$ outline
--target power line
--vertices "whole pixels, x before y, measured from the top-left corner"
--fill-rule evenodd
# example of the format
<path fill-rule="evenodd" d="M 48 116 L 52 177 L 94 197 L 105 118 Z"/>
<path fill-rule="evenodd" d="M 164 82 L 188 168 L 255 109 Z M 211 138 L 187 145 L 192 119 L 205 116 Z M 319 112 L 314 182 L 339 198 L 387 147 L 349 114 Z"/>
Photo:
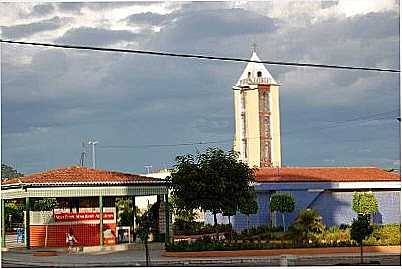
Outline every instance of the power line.
<path fill-rule="evenodd" d="M 165 56 L 187 58 L 193 58 L 211 60 L 231 61 L 238 62 L 246 62 L 261 63 L 269 65 L 295 66 L 304 67 L 322 68 L 333 69 L 358 70 L 368 71 L 385 72 L 400 73 L 400 70 L 396 69 L 379 68 L 367 67 L 349 66 L 339 65 L 315 64 L 311 63 L 287 62 L 277 61 L 256 61 L 247 59 L 226 57 L 209 56 L 205 55 L 187 54 L 154 51 L 136 50 L 125 49 L 109 48 L 96 47 L 86 46 L 68 45 L 60 44 L 42 43 L 34 42 L 28 42 L 5 40 L 0 39 L 0 42 L 5 43 L 24 45 L 51 47 L 69 49 L 90 50 L 95 51 L 118 52 L 128 53 L 143 54 L 151 55 L 156 56 Z"/>
<path fill-rule="evenodd" d="M 350 119 L 342 121 L 328 121 L 331 123 L 340 123 L 352 121 L 368 119 L 372 118 L 373 116 L 377 116 L 387 114 L 393 113 L 392 114 L 398 111 L 399 111 L 399 109 L 395 109 L 390 111 L 380 113 L 372 114 L 364 116 L 360 116 Z"/>
<path fill-rule="evenodd" d="M 190 142 L 186 143 L 168 144 L 159 144 L 137 145 L 113 145 L 99 146 L 99 148 L 106 149 L 122 149 L 145 148 L 150 148 L 173 147 L 188 146 L 201 145 L 216 144 L 227 143 L 231 143 L 235 140 L 231 139 L 229 140 L 210 141 L 204 142 Z M 392 116 L 392 118 L 389 116 L 385 116 L 377 117 L 382 114 L 391 113 L 390 112 L 378 113 L 366 116 L 371 118 L 364 119 L 360 119 L 346 120 L 335 125 L 325 126 L 319 127 L 321 126 L 315 126 L 308 128 L 292 130 L 284 133 L 288 134 L 298 132 L 303 130 L 316 129 L 320 130 L 325 129 L 339 127 L 343 126 L 345 124 L 354 123 L 351 121 L 372 121 L 386 119 L 397 119 L 396 116 Z M 251 140 L 260 139 L 260 137 L 248 137 L 247 140 Z"/>
<path fill-rule="evenodd" d="M 99 148 L 108 149 L 123 149 L 142 148 L 150 148 L 154 147 L 158 148 L 163 147 L 169 147 L 188 146 L 199 145 L 216 144 L 228 142 L 233 142 L 233 140 L 223 140 L 219 141 L 197 142 L 182 143 L 172 144 L 158 144 L 138 145 L 113 145 L 99 146 Z"/>

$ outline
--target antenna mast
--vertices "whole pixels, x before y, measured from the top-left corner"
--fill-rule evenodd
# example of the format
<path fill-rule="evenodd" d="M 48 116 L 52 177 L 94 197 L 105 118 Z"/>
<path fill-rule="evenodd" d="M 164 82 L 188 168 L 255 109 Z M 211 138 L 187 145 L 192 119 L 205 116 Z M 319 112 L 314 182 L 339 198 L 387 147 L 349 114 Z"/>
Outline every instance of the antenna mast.
<path fill-rule="evenodd" d="M 84 142 L 82 142 L 82 150 L 80 158 L 80 166 L 83 167 L 84 167 L 85 159 L 86 154 L 87 156 L 86 150 L 86 146 Z"/>

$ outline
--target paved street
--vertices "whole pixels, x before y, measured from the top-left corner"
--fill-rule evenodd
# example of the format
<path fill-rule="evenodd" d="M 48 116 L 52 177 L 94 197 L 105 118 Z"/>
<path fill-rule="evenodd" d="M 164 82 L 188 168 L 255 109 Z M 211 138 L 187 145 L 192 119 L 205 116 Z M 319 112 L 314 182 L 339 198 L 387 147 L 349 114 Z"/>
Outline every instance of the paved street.
<path fill-rule="evenodd" d="M 56 252 L 57 256 L 35 256 L 39 252 L 34 250 L 28 251 L 13 251 L 2 252 L 2 266 L 5 267 L 124 267 L 145 266 L 144 250 L 130 250 L 111 253 L 93 253 L 77 254 L 69 256 L 62 252 Z M 248 257 L 219 257 L 197 258 L 185 258 L 163 257 L 158 249 L 151 251 L 151 265 L 156 266 L 227 266 L 231 267 L 236 266 L 280 266 L 280 256 Z M 310 265 L 327 266 L 341 264 L 345 265 L 359 262 L 359 256 L 355 254 L 339 254 L 330 256 L 320 255 L 298 256 L 294 262 L 296 266 L 306 266 Z M 400 254 L 388 254 L 368 253 L 366 255 L 365 262 L 375 262 L 381 265 L 400 265 Z M 289 265 L 292 265 L 291 260 Z"/>

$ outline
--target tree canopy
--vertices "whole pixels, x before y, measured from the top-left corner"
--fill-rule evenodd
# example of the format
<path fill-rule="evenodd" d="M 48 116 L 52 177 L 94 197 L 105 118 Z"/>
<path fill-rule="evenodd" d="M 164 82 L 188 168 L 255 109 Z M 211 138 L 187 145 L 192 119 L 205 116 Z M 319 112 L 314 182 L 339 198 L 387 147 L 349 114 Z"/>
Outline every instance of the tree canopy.
<path fill-rule="evenodd" d="M 240 213 L 247 215 L 247 229 L 249 228 L 250 224 L 250 218 L 249 218 L 251 214 L 256 214 L 258 211 L 258 204 L 256 194 L 254 189 L 250 187 L 248 192 L 247 192 L 241 196 L 239 208 Z"/>
<path fill-rule="evenodd" d="M 278 211 L 282 213 L 290 213 L 294 211 L 295 207 L 295 201 L 293 197 L 290 193 L 285 193 L 277 192 L 279 193 L 274 193 L 271 197 L 270 206 L 270 210 L 273 211 Z"/>
<path fill-rule="evenodd" d="M 57 207 L 58 205 L 57 199 L 55 198 L 41 198 L 39 199 L 34 201 L 33 208 L 34 210 L 43 211 L 51 211 Z"/>
<path fill-rule="evenodd" d="M 270 204 L 270 208 L 271 212 L 275 211 L 279 211 L 282 215 L 282 222 L 284 231 L 286 231 L 285 220 L 285 214 L 293 212 L 295 208 L 295 201 L 293 197 L 290 193 L 283 193 L 277 192 L 279 193 L 274 193 L 271 197 Z"/>
<path fill-rule="evenodd" d="M 236 153 L 232 151 L 226 152 L 217 148 L 209 148 L 203 153 L 199 153 L 194 156 L 190 155 L 178 156 L 176 159 L 176 169 L 172 174 L 170 178 L 177 206 L 188 210 L 199 209 L 211 211 L 214 215 L 214 221 L 216 225 L 216 213 L 223 213 L 232 214 L 238 210 L 241 202 L 241 197 L 250 190 L 249 186 L 250 182 L 254 181 L 254 171 L 245 164 L 238 161 Z"/>
<path fill-rule="evenodd" d="M 1 167 L 1 178 L 4 179 L 9 179 L 18 177 L 22 177 L 23 175 L 22 173 L 16 172 L 18 171 L 11 166 L 4 164 L 2 164 Z"/>
<path fill-rule="evenodd" d="M 363 215 L 370 215 L 375 213 L 378 212 L 378 203 L 376 198 L 373 192 L 354 192 L 353 195 L 352 209 L 357 213 Z"/>

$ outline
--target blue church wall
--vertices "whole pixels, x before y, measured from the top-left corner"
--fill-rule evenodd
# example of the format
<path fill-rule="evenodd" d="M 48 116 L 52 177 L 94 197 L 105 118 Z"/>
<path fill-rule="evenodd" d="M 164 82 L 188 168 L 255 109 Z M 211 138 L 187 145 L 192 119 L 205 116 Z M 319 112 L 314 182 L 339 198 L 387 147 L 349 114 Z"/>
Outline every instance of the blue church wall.
<path fill-rule="evenodd" d="M 286 214 L 285 221 L 287 226 L 292 223 L 302 209 L 307 208 L 312 208 L 318 211 L 322 217 L 322 222 L 327 226 L 331 226 L 343 224 L 350 224 L 357 215 L 352 209 L 353 190 L 327 190 L 325 191 L 289 190 L 282 192 L 289 192 L 294 196 L 296 203 L 296 207 L 293 213 Z M 374 223 L 384 224 L 391 223 L 400 223 L 401 212 L 400 211 L 400 191 L 390 190 L 373 190 L 377 199 L 379 206 L 379 213 L 373 216 Z M 250 215 L 250 227 L 257 227 L 263 225 L 271 224 L 271 216 L 269 208 L 269 198 L 272 192 L 257 190 L 257 200 L 259 208 L 257 214 Z M 236 215 L 231 218 L 231 222 L 236 232 L 247 228 L 247 216 L 238 212 Z M 213 224 L 213 215 L 209 213 L 205 213 L 205 223 Z M 228 223 L 228 218 L 218 214 L 218 223 Z M 281 214 L 276 214 L 276 225 L 282 226 Z"/>
<path fill-rule="evenodd" d="M 377 198 L 379 205 L 379 215 L 374 217 L 375 221 L 377 216 L 378 221 L 381 220 L 381 223 L 401 223 L 401 219 L 400 198 L 400 191 L 384 191 L 382 192 L 376 192 L 375 194 Z"/>
<path fill-rule="evenodd" d="M 352 209 L 353 191 L 345 192 L 333 192 L 327 191 L 320 194 L 320 196 L 311 207 L 319 212 L 323 219 L 323 223 L 327 226 L 330 226 L 344 224 L 350 224 L 357 215 Z M 379 211 L 373 218 L 374 223 L 383 224 L 400 223 L 400 191 L 374 191 L 379 207 Z"/>
<path fill-rule="evenodd" d="M 295 210 L 291 213 L 286 214 L 285 217 L 285 221 L 286 225 L 288 225 L 294 221 L 299 214 L 301 210 L 309 207 L 311 203 L 315 200 L 320 193 L 318 192 L 298 191 L 287 191 L 287 193 L 291 193 L 293 196 L 295 200 Z M 282 220 L 277 218 L 277 225 L 282 226 Z"/>
<path fill-rule="evenodd" d="M 327 226 L 331 226 L 343 224 L 350 224 L 355 216 L 356 214 L 351 210 L 352 204 L 352 192 L 337 192 L 325 191 L 320 193 L 319 197 L 317 199 L 310 207 L 318 211 L 322 217 L 322 222 Z"/>

